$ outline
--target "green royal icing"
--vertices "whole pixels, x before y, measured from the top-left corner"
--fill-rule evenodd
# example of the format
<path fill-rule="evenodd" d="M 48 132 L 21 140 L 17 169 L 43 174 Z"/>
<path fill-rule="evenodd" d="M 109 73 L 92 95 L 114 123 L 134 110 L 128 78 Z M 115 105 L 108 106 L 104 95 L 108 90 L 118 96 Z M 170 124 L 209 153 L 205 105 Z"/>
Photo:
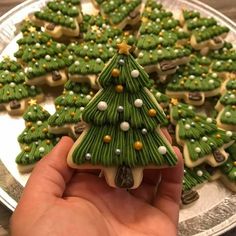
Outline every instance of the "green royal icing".
<path fill-rule="evenodd" d="M 210 174 L 203 168 L 201 167 L 197 167 L 192 169 L 185 167 L 184 169 L 183 186 L 183 191 L 187 191 L 190 190 L 200 184 L 206 181 L 210 178 Z"/>
<path fill-rule="evenodd" d="M 176 158 L 172 151 L 162 138 L 160 134 L 155 131 L 157 125 L 167 121 L 163 112 L 142 88 L 151 86 L 148 76 L 143 69 L 134 59 L 131 55 L 116 54 L 102 72 L 99 77 L 99 82 L 103 89 L 95 96 L 85 108 L 82 117 L 84 121 L 90 123 L 90 128 L 79 144 L 74 150 L 72 155 L 73 161 L 77 164 L 88 162 L 95 165 L 113 166 L 122 165 L 129 165 L 130 167 L 139 166 L 145 166 L 150 164 L 159 165 L 167 164 L 173 166 L 176 162 Z M 120 124 L 125 121 L 131 126 L 127 132 L 120 128 Z M 134 148 L 134 143 L 138 140 L 143 143 L 143 148 L 138 151 Z M 144 105 L 139 108 L 134 106 L 135 99 L 141 99 Z M 118 78 L 111 75 L 114 67 L 120 71 Z M 167 149 L 165 154 L 161 154 L 156 147 L 163 146 Z M 111 136 L 111 142 L 106 143 L 102 140 L 106 134 Z M 116 85 L 122 85 L 124 90 L 120 92 L 115 91 Z M 155 109 L 156 114 L 152 117 L 147 114 L 150 109 Z M 139 73 L 137 78 L 131 77 L 131 70 L 136 76 L 137 70 Z M 101 101 L 107 105 L 100 108 Z M 117 110 L 119 106 L 123 106 L 120 112 Z M 86 159 L 89 153 L 90 159 Z"/>

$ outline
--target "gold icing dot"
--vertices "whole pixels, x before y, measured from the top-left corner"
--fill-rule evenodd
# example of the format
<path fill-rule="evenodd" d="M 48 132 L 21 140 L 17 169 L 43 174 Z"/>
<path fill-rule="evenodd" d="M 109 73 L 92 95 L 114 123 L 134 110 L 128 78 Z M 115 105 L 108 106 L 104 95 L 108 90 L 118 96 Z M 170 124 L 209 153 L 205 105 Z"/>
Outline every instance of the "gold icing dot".
<path fill-rule="evenodd" d="M 29 146 L 25 146 L 24 149 L 25 152 L 29 152 L 30 151 L 30 147 Z"/>
<path fill-rule="evenodd" d="M 222 137 L 220 136 L 222 135 L 218 134 L 217 133 L 216 138 L 220 139 Z"/>
<path fill-rule="evenodd" d="M 31 131 L 35 131 L 35 127 L 31 127 L 30 131 L 31 129 Z"/>
<path fill-rule="evenodd" d="M 90 57 L 86 56 L 83 58 L 87 61 L 90 59 L 88 58 Z"/>
<path fill-rule="evenodd" d="M 32 122 L 27 122 L 26 125 L 26 127 L 31 127 L 32 126 Z"/>
<path fill-rule="evenodd" d="M 180 85 L 184 85 L 184 83 L 186 82 L 182 81 L 181 80 Z"/>
<path fill-rule="evenodd" d="M 115 87 L 115 91 L 118 93 L 122 93 L 124 89 L 125 88 L 121 85 L 116 85 Z"/>
<path fill-rule="evenodd" d="M 48 140 L 46 142 L 47 145 L 51 144 L 51 142 L 52 141 Z"/>
<path fill-rule="evenodd" d="M 200 117 L 196 116 L 195 119 L 195 121 L 199 121 L 200 119 Z"/>
<path fill-rule="evenodd" d="M 75 116 L 75 112 L 71 112 L 70 114 L 73 118 Z"/>
<path fill-rule="evenodd" d="M 155 117 L 157 113 L 155 109 L 151 109 L 148 111 L 148 115 L 151 117 Z"/>
<path fill-rule="evenodd" d="M 134 149 L 138 151 L 140 151 L 143 147 L 143 145 L 141 141 L 136 141 L 134 144 Z"/>
<path fill-rule="evenodd" d="M 57 104 L 56 109 L 60 109 L 60 105 L 58 105 Z"/>
<path fill-rule="evenodd" d="M 47 127 L 46 129 L 45 127 L 43 130 L 43 133 L 47 133 L 48 131 Z"/>
<path fill-rule="evenodd" d="M 109 135 L 105 135 L 103 138 L 103 142 L 106 143 L 110 143 L 112 139 L 113 138 Z"/>
<path fill-rule="evenodd" d="M 169 121 L 170 118 L 170 115 L 166 115 L 166 117 Z"/>
<path fill-rule="evenodd" d="M 10 95 L 10 93 L 11 92 L 7 91 L 7 95 Z"/>
<path fill-rule="evenodd" d="M 112 71 L 112 76 L 114 77 L 118 77 L 120 74 L 120 70 L 116 68 L 115 67 Z"/>
<path fill-rule="evenodd" d="M 89 94 L 90 96 L 94 96 L 94 92 L 92 91 L 90 91 Z"/>
<path fill-rule="evenodd" d="M 233 165 L 236 167 L 236 161 L 234 161 Z"/>
<path fill-rule="evenodd" d="M 47 68 L 47 65 L 45 64 L 43 64 L 43 68 Z"/>
<path fill-rule="evenodd" d="M 2 82 L 1 84 L 0 82 L 0 88 L 4 87 L 3 86 Z"/>

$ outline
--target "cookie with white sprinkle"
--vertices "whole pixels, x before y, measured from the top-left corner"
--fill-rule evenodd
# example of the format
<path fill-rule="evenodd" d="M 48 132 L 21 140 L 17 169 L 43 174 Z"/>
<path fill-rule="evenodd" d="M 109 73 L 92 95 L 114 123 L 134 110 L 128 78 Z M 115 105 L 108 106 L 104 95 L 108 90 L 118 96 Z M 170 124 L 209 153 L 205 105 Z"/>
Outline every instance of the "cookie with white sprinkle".
<path fill-rule="evenodd" d="M 46 32 L 54 38 L 60 38 L 63 36 L 79 36 L 80 32 L 79 24 L 82 22 L 82 15 L 80 11 L 80 0 L 50 0 L 46 5 L 46 6 L 41 9 L 33 14 L 29 15 L 29 17 L 36 25 L 44 27 Z"/>

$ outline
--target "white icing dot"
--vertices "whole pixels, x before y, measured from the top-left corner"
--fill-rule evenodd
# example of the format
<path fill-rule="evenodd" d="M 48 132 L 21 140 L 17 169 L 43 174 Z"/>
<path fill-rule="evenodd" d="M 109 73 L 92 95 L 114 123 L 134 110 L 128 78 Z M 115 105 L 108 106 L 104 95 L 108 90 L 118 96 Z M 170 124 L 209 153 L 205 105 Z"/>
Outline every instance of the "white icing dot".
<path fill-rule="evenodd" d="M 158 146 L 158 151 L 161 155 L 165 155 L 167 152 L 167 148 L 164 146 L 160 146 L 159 148 Z"/>
<path fill-rule="evenodd" d="M 62 45 L 59 43 L 57 43 L 56 47 L 59 48 L 61 48 Z M 73 44 L 72 46 L 74 46 Z"/>
<path fill-rule="evenodd" d="M 35 90 L 35 86 L 33 84 L 30 88 L 33 90 Z"/>
<path fill-rule="evenodd" d="M 231 117 L 231 112 L 226 112 L 225 115 L 227 117 Z"/>
<path fill-rule="evenodd" d="M 161 93 L 159 92 L 158 92 L 154 95 L 158 98 L 162 97 L 161 96 Z"/>
<path fill-rule="evenodd" d="M 109 52 L 113 52 L 114 49 L 111 47 L 109 48 Z"/>
<path fill-rule="evenodd" d="M 188 124 L 186 124 L 185 127 L 185 129 L 190 129 L 192 127 Z"/>
<path fill-rule="evenodd" d="M 190 79 L 194 79 L 196 77 L 194 75 L 190 75 L 189 77 Z"/>
<path fill-rule="evenodd" d="M 157 51 L 158 54 L 162 54 L 162 50 L 160 49 L 158 50 Z"/>
<path fill-rule="evenodd" d="M 140 99 L 136 99 L 134 102 L 135 107 L 139 108 L 142 107 L 143 103 L 144 102 Z"/>
<path fill-rule="evenodd" d="M 50 55 L 46 55 L 45 58 L 45 59 L 49 61 L 51 58 L 51 56 Z"/>
<path fill-rule="evenodd" d="M 213 78 L 217 78 L 217 73 L 213 73 L 212 76 Z"/>
<path fill-rule="evenodd" d="M 195 150 L 195 152 L 200 153 L 201 152 L 201 148 L 200 147 L 196 147 Z"/>
<path fill-rule="evenodd" d="M 88 50 L 88 46 L 86 44 L 83 48 L 84 50 Z"/>
<path fill-rule="evenodd" d="M 208 139 L 208 138 L 204 136 L 202 139 L 205 143 Z"/>
<path fill-rule="evenodd" d="M 41 45 L 38 43 L 36 43 L 36 48 L 40 48 Z"/>
<path fill-rule="evenodd" d="M 230 98 L 235 98 L 235 96 L 236 95 L 232 94 L 231 93 Z"/>
<path fill-rule="evenodd" d="M 200 169 L 199 171 L 198 169 L 197 174 L 199 177 L 203 176 L 203 173 Z"/>
<path fill-rule="evenodd" d="M 80 111 L 83 111 L 85 108 L 84 107 L 80 107 Z"/>
<path fill-rule="evenodd" d="M 39 126 L 42 125 L 42 121 L 37 121 L 37 125 Z"/>
<path fill-rule="evenodd" d="M 144 54 L 140 52 L 138 56 L 138 57 L 142 58 L 144 55 Z"/>
<path fill-rule="evenodd" d="M 230 131 L 227 131 L 226 134 L 229 138 L 230 137 L 234 134 Z"/>
<path fill-rule="evenodd" d="M 102 101 L 100 101 L 97 106 L 98 110 L 103 111 L 105 111 L 106 110 L 108 106 L 106 102 Z"/>
<path fill-rule="evenodd" d="M 192 106 L 188 106 L 189 111 L 190 110 L 193 110 L 193 107 Z"/>
<path fill-rule="evenodd" d="M 137 78 L 139 75 L 140 74 L 138 70 L 132 70 L 131 73 L 132 78 Z"/>
<path fill-rule="evenodd" d="M 206 121 L 208 123 L 212 123 L 213 122 L 212 118 L 207 118 Z"/>
<path fill-rule="evenodd" d="M 100 64 L 102 61 L 99 57 L 98 59 L 97 57 L 96 62 Z"/>
<path fill-rule="evenodd" d="M 129 123 L 125 121 L 121 123 L 120 126 L 121 130 L 124 131 L 128 131 L 130 127 Z"/>
<path fill-rule="evenodd" d="M 70 59 L 68 60 L 72 60 L 73 58 L 73 56 L 71 54 L 68 58 Z"/>
<path fill-rule="evenodd" d="M 45 152 L 45 148 L 44 147 L 40 147 L 39 150 L 40 154 L 41 153 Z"/>
<path fill-rule="evenodd" d="M 220 60 L 219 62 L 218 60 L 216 63 L 216 66 L 220 66 L 221 64 Z"/>
<path fill-rule="evenodd" d="M 91 160 L 92 156 L 90 153 L 86 153 L 85 158 L 87 160 Z"/>
<path fill-rule="evenodd" d="M 75 61 L 75 65 L 77 66 L 81 64 L 80 63 L 79 61 Z"/>
<path fill-rule="evenodd" d="M 213 78 L 212 80 L 211 78 L 209 81 L 210 84 L 213 84 L 214 82 Z"/>
<path fill-rule="evenodd" d="M 28 72 L 32 72 L 33 70 L 33 68 L 32 67 L 28 67 Z"/>
<path fill-rule="evenodd" d="M 13 82 L 11 82 L 10 85 L 10 87 L 15 87 L 15 83 Z"/>

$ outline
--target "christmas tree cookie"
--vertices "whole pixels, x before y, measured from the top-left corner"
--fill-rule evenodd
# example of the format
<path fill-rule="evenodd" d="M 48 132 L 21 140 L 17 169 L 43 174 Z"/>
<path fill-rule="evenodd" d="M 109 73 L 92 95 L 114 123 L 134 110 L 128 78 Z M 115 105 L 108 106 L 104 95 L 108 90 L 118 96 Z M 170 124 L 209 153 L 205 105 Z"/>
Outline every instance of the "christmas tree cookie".
<path fill-rule="evenodd" d="M 229 157 L 227 161 L 224 164 L 217 168 L 214 168 L 208 167 L 208 170 L 211 175 L 210 179 L 213 180 L 219 179 L 227 188 L 234 192 L 236 192 L 236 142 L 227 149 L 228 154 L 229 152 Z"/>
<path fill-rule="evenodd" d="M 205 98 L 209 97 L 213 97 L 220 94 L 221 89 L 222 79 L 215 73 L 211 72 L 210 67 L 210 63 L 209 58 L 205 57 L 193 56 L 190 62 L 185 66 L 179 69 L 176 74 L 171 77 L 170 81 L 167 86 L 166 93 L 169 96 L 173 98 L 182 99 L 187 103 L 193 105 L 199 106 L 204 104 Z"/>
<path fill-rule="evenodd" d="M 116 27 L 121 29 L 125 28 L 126 25 L 135 25 L 139 22 L 140 18 L 140 10 L 142 1 L 140 0 L 131 0 L 133 1 L 127 0 L 93 0 L 94 5 L 99 8 L 102 15 L 109 20 L 110 24 Z"/>
<path fill-rule="evenodd" d="M 214 50 L 222 48 L 224 44 L 224 39 L 227 35 L 229 31 L 229 28 L 217 24 L 217 21 L 213 18 L 211 18 L 201 17 L 199 13 L 195 11 L 190 10 L 183 10 L 183 11 L 180 18 L 180 22 L 182 23 L 183 27 L 186 31 L 191 33 L 190 43 L 192 47 L 196 50 L 200 50 L 202 54 L 206 54 L 210 50 Z"/>
<path fill-rule="evenodd" d="M 223 48 L 222 49 L 213 51 L 209 56 L 210 56 L 213 61 L 212 66 L 212 70 L 218 73 L 219 75 L 220 76 L 225 79 L 234 78 L 236 77 L 235 75 L 236 71 L 236 51 L 233 47 L 231 43 L 225 43 Z"/>
<path fill-rule="evenodd" d="M 176 156 L 171 146 L 160 130 L 159 125 L 166 122 L 166 117 L 162 109 L 154 97 L 148 89 L 150 85 L 148 76 L 141 66 L 137 63 L 129 52 L 130 46 L 125 43 L 118 44 L 119 51 L 114 56 L 101 73 L 99 77 L 99 83 L 102 88 L 85 108 L 82 117 L 87 124 L 87 128 L 78 139 L 72 148 L 68 156 L 68 163 L 72 168 L 83 169 L 101 169 L 105 177 L 107 182 L 110 186 L 122 188 L 136 188 L 141 184 L 144 168 L 159 168 L 167 165 L 174 166 L 177 162 Z"/>
<path fill-rule="evenodd" d="M 50 116 L 50 114 L 39 105 L 38 106 L 35 100 L 30 100 L 28 109 L 24 112 L 23 118 L 25 121 L 26 127 L 22 133 L 18 137 L 18 141 L 20 145 L 22 150 L 16 158 L 16 161 L 19 171 L 23 173 L 30 172 L 38 161 L 43 157 L 50 152 L 59 139 L 54 135 L 50 134 L 48 131 L 48 125 L 47 121 Z"/>
<path fill-rule="evenodd" d="M 217 120 L 217 124 L 220 128 L 231 131 L 236 131 L 236 86 L 236 82 L 235 78 L 230 80 L 229 79 L 225 85 L 225 90 L 215 106 L 215 109 L 219 112 L 216 119 Z"/>
<path fill-rule="evenodd" d="M 60 38 L 63 36 L 79 36 L 80 32 L 79 24 L 82 22 L 82 15 L 80 11 L 80 0 L 52 0 L 47 3 L 45 7 L 31 15 L 29 17 L 36 25 L 44 27 L 46 32 L 54 38 Z"/>
<path fill-rule="evenodd" d="M 177 69 L 178 65 L 187 63 L 189 59 L 190 51 L 189 49 L 184 47 L 182 44 L 189 39 L 189 34 L 185 32 L 180 28 L 179 21 L 173 18 L 172 13 L 167 11 L 162 8 L 162 5 L 158 4 L 154 0 L 150 0 L 146 3 L 144 11 L 142 15 L 142 23 L 138 33 L 138 39 L 135 52 L 138 61 L 145 69 L 149 73 L 153 72 L 157 72 L 161 78 L 161 79 L 165 79 L 166 75 L 175 73 Z"/>
<path fill-rule="evenodd" d="M 20 64 L 8 58 L 4 58 L 0 63 L 0 107 L 5 110 L 11 115 L 20 115 L 24 112 L 28 105 L 27 102 L 32 98 L 36 98 L 39 102 L 43 100 L 42 90 L 33 86 L 29 86 L 25 84 L 26 76 L 22 69 Z"/>
<path fill-rule="evenodd" d="M 210 174 L 202 167 L 198 167 L 192 168 L 185 167 L 184 170 L 183 184 L 181 200 L 183 205 L 188 205 L 194 202 L 199 199 L 199 195 L 195 189 L 197 187 L 205 182 L 210 178 Z"/>
<path fill-rule="evenodd" d="M 99 43 L 92 42 L 90 41 L 91 42 L 77 43 L 73 43 L 69 45 L 68 49 L 71 53 L 74 56 L 75 60 L 71 66 L 68 69 L 69 76 L 70 80 L 77 82 L 86 82 L 90 83 L 91 87 L 95 89 L 98 89 L 97 78 L 98 75 L 102 70 L 105 65 L 105 61 L 106 63 L 112 56 L 115 50 L 111 47 L 107 47 L 107 45 Z"/>
<path fill-rule="evenodd" d="M 81 120 L 81 116 L 85 106 L 86 106 L 91 99 L 94 93 L 87 84 L 80 84 L 70 81 L 65 84 L 63 94 L 55 99 L 56 112 L 48 119 L 49 128 L 49 132 L 57 134 L 65 134 L 69 135 L 74 138 L 78 138 L 78 137 L 83 131 L 86 127 L 85 123 Z"/>
<path fill-rule="evenodd" d="M 220 165 L 226 161 L 228 157 L 228 155 L 225 151 L 226 148 L 230 146 L 233 142 L 233 136 L 232 132 L 225 131 L 218 128 L 216 124 L 216 121 L 209 117 L 197 114 L 193 108 L 193 107 L 186 104 L 180 103 L 176 99 L 172 99 L 170 107 L 170 121 L 177 126 L 175 131 L 177 143 L 183 147 L 183 153 L 184 159 L 186 166 L 191 168 L 199 165 L 205 162 L 214 167 Z"/>
<path fill-rule="evenodd" d="M 29 32 L 27 31 L 23 32 L 23 37 L 17 41 L 19 47 L 18 51 L 14 54 L 17 59 L 25 66 L 25 70 L 27 77 L 26 83 L 30 85 L 37 85 L 46 84 L 50 86 L 56 86 L 63 85 L 67 80 L 67 76 L 65 71 L 68 66 L 73 63 L 73 56 L 68 53 L 66 45 L 57 42 L 52 39 L 48 34 L 41 31 L 37 31 L 37 28 L 31 27 Z"/>

